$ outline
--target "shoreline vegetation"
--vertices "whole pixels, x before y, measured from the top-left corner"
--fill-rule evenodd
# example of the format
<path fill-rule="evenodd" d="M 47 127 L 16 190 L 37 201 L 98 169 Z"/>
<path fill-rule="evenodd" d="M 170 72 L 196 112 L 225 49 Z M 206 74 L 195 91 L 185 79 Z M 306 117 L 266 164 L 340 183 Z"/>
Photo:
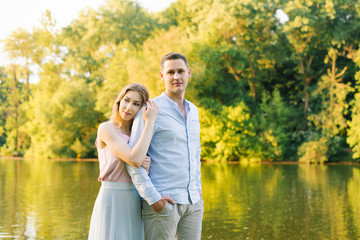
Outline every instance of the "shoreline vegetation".
<path fill-rule="evenodd" d="M 213 164 L 219 164 L 240 165 L 258 164 L 267 165 L 282 165 L 280 164 L 287 165 L 301 165 L 308 164 L 303 162 L 295 161 L 242 161 L 231 161 L 223 162 L 211 161 L 201 160 L 202 163 Z M 75 162 L 98 162 L 98 158 L 53 158 L 51 159 L 42 159 L 45 161 L 54 161 Z M 345 161 L 332 162 L 316 163 L 310 163 L 310 164 L 319 165 L 319 164 L 324 165 L 360 165 L 360 162 L 347 160 Z M 33 160 L 37 158 L 31 157 L 18 157 L 0 156 L 0 160 Z"/>
<path fill-rule="evenodd" d="M 201 130 L 201 158 L 208 161 L 231 162 L 247 159 L 251 162 L 271 161 L 295 161 L 307 163 L 321 163 L 345 161 L 360 161 L 360 34 L 360 11 L 356 1 L 346 0 L 321 0 L 317 1 L 277 0 L 261 1 L 225 0 L 221 1 L 195 0 L 177 0 L 162 12 L 150 13 L 133 0 L 110 0 L 98 9 L 86 9 L 70 24 L 60 29 L 56 27 L 56 22 L 49 11 L 45 12 L 39 26 L 30 31 L 17 29 L 3 41 L 4 51 L 10 58 L 10 63 L 0 67 L 0 155 L 15 156 L 36 156 L 36 158 L 61 159 L 89 159 L 96 157 L 95 141 L 98 125 L 108 119 L 112 105 L 120 89 L 128 83 L 141 83 L 146 86 L 152 98 L 161 94 L 164 89 L 158 74 L 160 69 L 159 62 L 164 54 L 174 51 L 188 56 L 192 74 L 185 97 L 198 107 Z"/>

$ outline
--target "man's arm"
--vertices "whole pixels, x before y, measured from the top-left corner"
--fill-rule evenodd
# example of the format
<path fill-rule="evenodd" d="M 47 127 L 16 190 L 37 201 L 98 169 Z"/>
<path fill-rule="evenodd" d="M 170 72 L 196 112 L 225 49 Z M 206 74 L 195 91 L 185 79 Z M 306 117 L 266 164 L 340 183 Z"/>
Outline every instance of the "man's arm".
<path fill-rule="evenodd" d="M 201 173 L 201 160 L 200 156 L 201 150 L 200 138 L 199 136 L 198 143 L 197 152 L 196 156 L 197 162 L 196 179 L 196 184 L 198 188 L 198 190 L 201 196 L 202 196 L 202 190 Z"/>
<path fill-rule="evenodd" d="M 125 164 L 128 172 L 131 178 L 134 185 L 142 198 L 143 198 L 147 201 L 150 206 L 161 199 L 161 195 L 155 188 L 152 183 L 148 175 L 146 170 L 142 167 L 136 168 L 129 165 Z M 140 137 L 144 127 L 144 121 L 142 117 L 142 109 L 140 109 L 133 121 L 132 129 L 130 138 L 129 145 L 132 148 L 136 143 Z"/>
<path fill-rule="evenodd" d="M 196 111 L 196 119 L 199 123 L 199 130 L 198 128 L 199 135 L 196 137 L 198 138 L 197 141 L 196 160 L 197 167 L 196 172 L 196 185 L 201 197 L 202 197 L 202 189 L 201 172 L 201 156 L 200 158 L 201 153 L 201 149 L 200 134 L 200 125 L 199 114 L 198 110 L 196 106 L 194 106 Z"/>
<path fill-rule="evenodd" d="M 161 199 L 161 197 L 160 193 L 156 190 L 151 181 L 147 173 L 145 168 L 141 167 L 137 168 L 129 166 L 131 165 L 126 164 L 126 167 L 129 174 L 131 178 L 133 183 L 137 190 L 140 196 L 145 199 L 148 203 L 150 205 L 154 204 L 155 203 Z"/>

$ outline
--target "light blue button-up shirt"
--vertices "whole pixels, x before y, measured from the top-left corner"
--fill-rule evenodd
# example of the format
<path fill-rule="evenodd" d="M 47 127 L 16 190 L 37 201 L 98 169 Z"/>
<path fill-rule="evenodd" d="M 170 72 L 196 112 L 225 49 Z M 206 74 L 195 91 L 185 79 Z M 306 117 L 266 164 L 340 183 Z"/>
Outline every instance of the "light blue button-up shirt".
<path fill-rule="evenodd" d="M 159 109 L 159 113 L 155 123 L 154 130 L 148 153 L 151 159 L 150 171 L 149 176 L 143 167 L 136 168 L 126 165 L 129 174 L 141 197 L 143 198 L 151 205 L 159 200 L 165 195 L 170 196 L 177 204 L 193 204 L 200 200 L 201 185 L 200 162 L 200 129 L 198 109 L 193 103 L 185 100 L 186 119 L 182 116 L 176 103 L 164 93 L 152 100 L 157 103 Z M 139 111 L 133 122 L 132 130 L 129 145 L 133 147 L 141 135 L 144 126 L 142 115 L 142 111 Z"/>

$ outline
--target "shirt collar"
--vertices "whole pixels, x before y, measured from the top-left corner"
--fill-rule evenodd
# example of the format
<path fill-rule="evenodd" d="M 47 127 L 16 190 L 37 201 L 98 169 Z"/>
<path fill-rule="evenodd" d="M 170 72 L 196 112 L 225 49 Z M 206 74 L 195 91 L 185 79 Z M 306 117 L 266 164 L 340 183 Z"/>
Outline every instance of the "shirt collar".
<path fill-rule="evenodd" d="M 167 96 L 165 92 L 163 92 L 161 96 L 171 105 L 176 109 L 179 109 L 176 102 L 171 99 L 171 98 Z M 188 100 L 184 99 L 184 104 L 185 108 L 186 116 L 189 114 L 190 110 L 191 110 L 190 105 Z"/>
<path fill-rule="evenodd" d="M 165 98 L 168 103 L 176 107 L 178 107 L 176 102 L 174 101 L 168 96 L 167 95 L 164 91 L 161 95 L 164 99 Z M 187 109 L 189 110 L 190 108 L 188 100 L 184 99 L 184 104 L 186 108 Z"/>

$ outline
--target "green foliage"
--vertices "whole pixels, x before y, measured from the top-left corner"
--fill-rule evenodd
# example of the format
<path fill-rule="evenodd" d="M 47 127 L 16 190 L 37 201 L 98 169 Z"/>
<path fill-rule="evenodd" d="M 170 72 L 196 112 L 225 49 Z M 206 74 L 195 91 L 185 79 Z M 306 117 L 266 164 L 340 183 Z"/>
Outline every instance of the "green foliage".
<path fill-rule="evenodd" d="M 20 67 L 14 64 L 3 70 L 1 75 L 0 86 L 1 99 L 0 106 L 0 119 L 1 123 L 0 132 L 1 140 L 2 144 L 0 146 L 0 155 L 15 156 L 22 156 L 29 145 L 29 138 L 25 131 L 24 126 L 27 120 L 25 116 L 26 102 L 28 92 L 25 87 L 25 84 L 19 81 L 20 73 Z"/>
<path fill-rule="evenodd" d="M 224 162 L 229 161 L 238 161 L 244 159 L 252 161 L 261 161 L 261 154 L 256 147 L 258 142 L 248 107 L 242 102 L 233 107 L 228 107 L 224 106 L 220 107 L 218 111 L 211 112 L 201 108 L 199 109 L 201 128 L 201 139 L 202 151 L 207 160 L 214 161 L 220 161 Z"/>
<path fill-rule="evenodd" d="M 349 151 L 349 147 L 347 143 L 346 142 L 346 136 L 334 136 L 329 140 L 327 156 L 328 156 L 329 162 L 333 162 L 348 161 L 350 158 L 351 160 L 351 154 Z"/>
<path fill-rule="evenodd" d="M 349 122 L 348 136 L 347 141 L 352 148 L 353 150 L 353 155 L 352 155 L 354 159 L 360 159 L 360 94 L 359 92 L 355 94 L 354 103 L 353 101 L 354 105 L 352 108 L 352 118 Z"/>
<path fill-rule="evenodd" d="M 259 121 L 258 125 L 260 134 L 259 133 L 259 138 L 262 147 L 261 151 L 263 154 L 265 159 L 274 160 L 291 160 L 288 158 L 292 158 L 294 154 L 291 150 L 290 138 L 290 134 L 296 123 L 294 113 L 291 108 L 287 106 L 280 95 L 279 91 L 274 91 L 272 96 L 264 94 L 262 102 L 260 106 L 260 110 L 258 114 Z"/>
<path fill-rule="evenodd" d="M 246 92 L 243 88 L 244 86 L 242 81 L 239 81 L 232 75 L 228 72 L 225 56 L 237 54 L 230 49 L 220 46 L 218 48 L 207 46 L 196 46 L 196 54 L 193 52 L 195 63 L 193 66 L 193 72 L 197 73 L 192 76 L 193 84 L 190 85 L 189 91 L 193 97 L 194 101 L 198 102 L 206 107 L 212 107 L 212 102 L 214 100 L 220 104 L 227 106 L 235 105 L 238 99 L 246 99 Z M 237 58 L 237 65 L 240 69 L 245 63 L 245 58 L 239 51 Z"/>
<path fill-rule="evenodd" d="M 352 103 L 351 116 L 351 121 L 348 121 L 349 127 L 347 130 L 347 137 L 348 135 L 347 141 L 351 148 L 352 146 L 353 156 L 352 154 L 353 159 L 360 159 L 360 71 L 358 71 L 355 76 L 355 78 L 357 85 L 356 92 L 354 98 L 351 103 Z M 359 49 L 354 57 L 354 60 L 358 67 L 360 67 L 360 60 Z"/>
<path fill-rule="evenodd" d="M 76 81 L 69 82 L 58 79 L 49 79 L 47 83 L 47 78 L 43 78 L 40 87 L 34 91 L 34 95 L 30 102 L 31 108 L 28 114 L 31 121 L 28 122 L 28 129 L 32 138 L 32 145 L 27 154 L 31 155 L 49 157 L 72 157 L 81 156 L 85 157 L 94 155 L 94 145 L 96 133 L 96 128 L 100 117 L 100 113 L 94 110 L 95 100 L 95 96 L 89 89 L 84 80 L 80 79 Z"/>
<path fill-rule="evenodd" d="M 171 3 L 170 7 L 169 7 L 162 12 L 155 17 L 157 17 L 162 28 L 166 29 L 167 30 L 172 26 L 178 26 L 184 28 L 186 28 L 193 25 L 192 19 L 192 15 L 188 7 L 189 0 L 178 0 L 178 1 Z"/>
<path fill-rule="evenodd" d="M 103 81 L 102 85 L 97 92 L 96 110 L 105 113 L 105 116 L 110 116 L 111 112 L 112 105 L 123 86 L 129 83 L 128 60 L 134 53 L 134 49 L 127 43 L 119 44 L 116 51 L 114 57 L 110 60 L 108 68 L 104 71 L 104 76 L 106 80 Z"/>
<path fill-rule="evenodd" d="M 79 158 L 83 156 L 86 156 L 88 152 L 88 148 L 91 146 L 86 146 L 78 139 L 80 138 L 76 138 L 73 144 L 70 148 L 77 154 L 76 157 Z"/>
<path fill-rule="evenodd" d="M 120 1 L 116 0 L 109 0 L 106 5 L 101 7 L 98 12 L 94 13 L 96 17 L 91 19 L 94 21 L 93 25 L 88 27 L 89 32 L 85 36 L 99 37 L 104 38 L 105 42 L 110 41 L 117 45 L 125 41 L 128 41 L 135 46 L 140 46 L 146 39 L 152 35 L 152 33 L 157 26 L 156 22 L 151 15 L 138 5 L 140 4 L 133 0 L 124 0 Z M 88 18 L 83 18 L 85 24 L 87 19 Z"/>
<path fill-rule="evenodd" d="M 324 137 L 310 141 L 308 141 L 302 144 L 299 149 L 299 162 L 310 163 L 323 163 L 327 161 L 328 161 L 327 155 L 328 145 L 327 139 Z"/>
<path fill-rule="evenodd" d="M 176 27 L 172 27 L 167 31 L 163 30 L 157 31 L 143 43 L 141 50 L 135 48 L 128 42 L 119 45 L 115 54 L 106 72 L 107 77 L 104 83 L 104 87 L 111 88 L 115 88 L 117 93 L 118 93 L 123 86 L 128 83 L 141 83 L 146 86 L 152 98 L 160 94 L 164 91 L 164 85 L 160 78 L 160 59 L 167 53 L 172 51 L 181 52 L 188 56 L 192 50 L 191 44 L 187 35 L 178 35 L 183 30 Z M 190 62 L 190 67 L 192 67 L 192 62 Z"/>
<path fill-rule="evenodd" d="M 330 63 L 328 70 L 326 75 L 322 76 L 318 84 L 318 89 L 313 93 L 318 94 L 322 97 L 323 106 L 322 104 L 321 109 L 321 113 L 310 116 L 316 127 L 322 130 L 324 136 L 332 137 L 339 134 L 346 126 L 347 128 L 345 116 L 347 112 L 349 106 L 346 100 L 348 94 L 352 92 L 353 90 L 349 83 L 345 85 L 342 81 L 342 77 L 346 71 L 348 67 L 343 67 L 342 71 L 338 71 L 336 65 L 336 61 L 338 53 L 335 49 L 330 49 L 327 58 L 325 59 L 325 63 Z"/>
<path fill-rule="evenodd" d="M 119 44 L 122 50 L 122 45 L 126 42 L 134 46 L 139 47 L 151 34 L 156 27 L 155 22 L 149 14 L 134 1 L 128 0 L 122 1 L 112 0 L 107 2 L 107 5 L 100 7 L 99 11 L 89 8 L 83 11 L 77 20 L 63 29 L 60 39 L 67 51 L 66 57 L 64 63 L 68 75 L 72 76 L 76 75 L 87 80 L 87 82 L 94 82 L 100 86 L 104 80 L 104 71 L 106 70 L 108 62 L 114 55 L 117 50 Z"/>
<path fill-rule="evenodd" d="M 185 97 L 199 106 L 201 126 L 202 158 L 213 161 L 268 160 L 272 161 L 299 160 L 305 162 L 317 162 L 334 161 L 341 158 L 345 148 L 352 147 L 354 158 L 360 158 L 359 135 L 359 90 L 353 87 L 359 84 L 359 50 L 360 13 L 358 4 L 351 0 L 329 0 L 311 1 L 289 0 L 252 1 L 234 0 L 177 0 L 168 9 L 157 13 L 148 13 L 132 0 L 109 0 L 97 10 L 89 8 L 83 10 L 71 24 L 58 31 L 49 10 L 45 12 L 40 27 L 35 27 L 31 33 L 18 28 L 5 41 L 5 51 L 16 64 L 0 67 L 0 155 L 39 155 L 47 157 L 92 157 L 96 155 L 94 145 L 97 125 L 108 118 L 115 98 L 124 85 L 135 82 L 144 84 L 148 89 L 152 98 L 160 94 L 165 88 L 159 77 L 160 59 L 164 54 L 174 51 L 183 53 L 188 59 L 192 74 Z M 30 84 L 33 67 L 38 67 L 40 82 Z M 282 10 L 289 19 L 277 17 Z"/>
<path fill-rule="evenodd" d="M 2 146 L 6 141 L 5 131 L 4 127 L 6 120 L 6 116 L 7 116 L 6 112 L 7 106 L 5 103 L 7 94 L 6 95 L 7 89 L 5 86 L 5 79 L 6 77 L 5 72 L 3 67 L 0 67 L 0 146 Z"/>

